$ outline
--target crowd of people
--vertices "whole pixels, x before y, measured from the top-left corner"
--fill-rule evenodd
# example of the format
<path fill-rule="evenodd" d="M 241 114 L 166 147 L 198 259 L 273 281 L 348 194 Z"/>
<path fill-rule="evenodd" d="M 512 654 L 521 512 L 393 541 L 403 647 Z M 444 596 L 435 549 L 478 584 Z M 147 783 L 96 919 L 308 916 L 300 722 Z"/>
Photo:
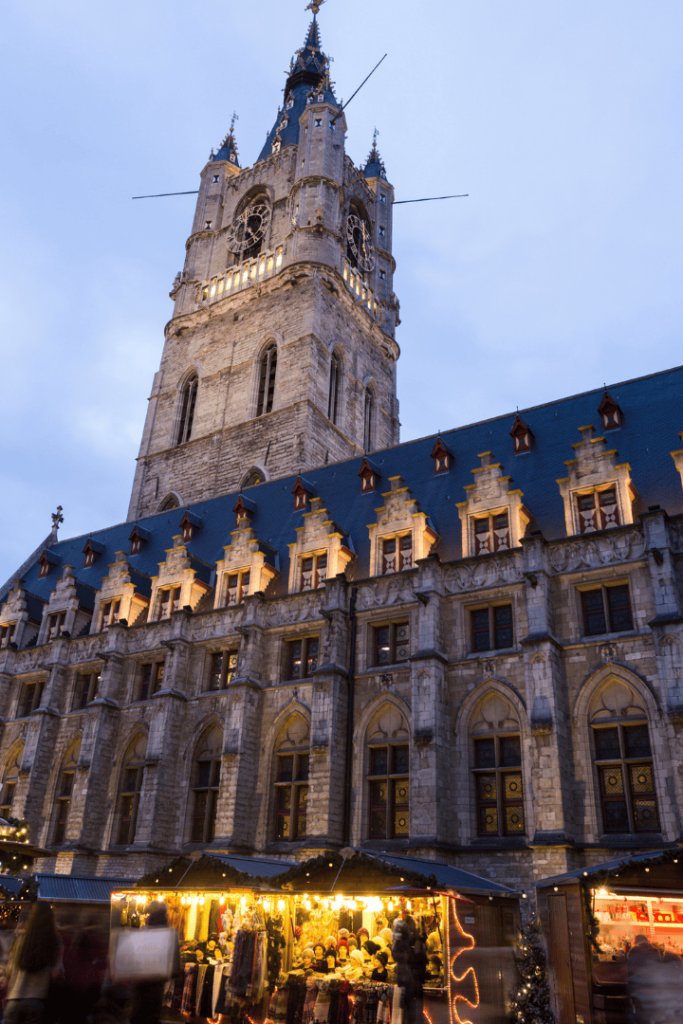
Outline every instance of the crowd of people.
<path fill-rule="evenodd" d="M 632 1006 L 633 1024 L 678 1024 L 683 1018 L 683 959 L 678 954 L 652 943 L 645 934 L 637 934 L 634 939 L 633 945 L 627 954 L 628 992 Z"/>

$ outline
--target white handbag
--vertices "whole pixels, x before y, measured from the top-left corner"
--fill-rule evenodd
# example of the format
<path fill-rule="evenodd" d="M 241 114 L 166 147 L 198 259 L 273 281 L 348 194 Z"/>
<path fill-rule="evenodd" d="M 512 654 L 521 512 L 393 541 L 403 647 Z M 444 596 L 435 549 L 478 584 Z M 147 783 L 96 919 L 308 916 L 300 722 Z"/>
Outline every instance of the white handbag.
<path fill-rule="evenodd" d="M 178 949 L 177 929 L 171 928 L 143 927 L 139 929 L 123 929 L 114 934 L 111 960 L 111 972 L 113 980 L 117 982 L 152 981 L 169 980 L 177 963 Z"/>

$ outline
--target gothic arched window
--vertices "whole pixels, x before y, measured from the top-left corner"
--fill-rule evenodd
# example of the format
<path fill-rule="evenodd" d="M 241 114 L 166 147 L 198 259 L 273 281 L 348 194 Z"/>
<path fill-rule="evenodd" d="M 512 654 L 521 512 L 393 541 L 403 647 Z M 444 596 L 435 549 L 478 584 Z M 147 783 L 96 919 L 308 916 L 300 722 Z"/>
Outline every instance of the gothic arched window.
<path fill-rule="evenodd" d="M 14 752 L 9 759 L 3 775 L 2 786 L 2 791 L 0 795 L 0 818 L 6 819 L 12 814 L 12 807 L 19 778 L 19 771 L 24 747 L 21 745 L 15 748 Z"/>
<path fill-rule="evenodd" d="M 63 760 L 59 775 L 55 796 L 53 835 L 53 844 L 57 846 L 61 845 L 65 842 L 67 825 L 80 752 L 80 740 L 77 740 L 69 749 Z"/>
<path fill-rule="evenodd" d="M 328 406 L 328 418 L 333 423 L 337 423 L 341 362 L 339 356 L 333 353 L 331 360 L 329 389 Z"/>
<path fill-rule="evenodd" d="M 285 723 L 279 733 L 275 744 L 276 756 L 275 787 L 275 839 L 290 841 L 302 838 L 306 835 L 309 771 L 310 732 L 308 722 L 299 714 L 293 714 Z"/>
<path fill-rule="evenodd" d="M 198 387 L 198 377 L 194 373 L 187 381 L 183 389 L 180 418 L 176 443 L 179 445 L 189 441 L 191 437 Z"/>
<path fill-rule="evenodd" d="M 193 784 L 191 829 L 190 842 L 210 843 L 215 837 L 223 736 L 219 726 L 213 726 L 204 735 L 197 748 L 195 758 Z"/>
<path fill-rule="evenodd" d="M 645 707 L 638 694 L 623 681 L 612 679 L 595 695 L 590 705 L 589 718 L 592 735 L 593 758 L 604 833 L 644 833 L 661 831 L 655 788 L 654 766 Z"/>
<path fill-rule="evenodd" d="M 472 748 L 472 769 L 476 794 L 477 818 L 477 831 L 480 836 L 511 836 L 524 834 L 524 817 L 520 727 L 516 713 L 505 698 L 495 692 L 488 695 L 479 705 L 473 717 L 474 723 L 470 728 Z"/>
<path fill-rule="evenodd" d="M 365 389 L 364 402 L 364 418 L 363 441 L 364 451 L 368 452 L 372 450 L 373 443 L 374 423 L 374 397 L 372 392 L 369 387 Z"/>
<path fill-rule="evenodd" d="M 147 742 L 144 735 L 140 735 L 131 742 L 125 755 L 121 778 L 119 797 L 118 828 L 116 842 L 121 845 L 129 845 L 133 843 L 135 838 L 140 795 L 142 787 Z"/>
<path fill-rule="evenodd" d="M 260 416 L 273 410 L 273 404 L 277 364 L 277 348 L 272 342 L 266 348 L 261 358 L 259 378 L 259 385 L 256 416 Z"/>
<path fill-rule="evenodd" d="M 410 754 L 408 725 L 403 715 L 392 703 L 382 707 L 374 716 L 367 730 L 367 745 L 368 767 L 367 781 L 369 792 L 369 838 L 376 839 L 408 838 L 410 818 L 409 792 Z"/>

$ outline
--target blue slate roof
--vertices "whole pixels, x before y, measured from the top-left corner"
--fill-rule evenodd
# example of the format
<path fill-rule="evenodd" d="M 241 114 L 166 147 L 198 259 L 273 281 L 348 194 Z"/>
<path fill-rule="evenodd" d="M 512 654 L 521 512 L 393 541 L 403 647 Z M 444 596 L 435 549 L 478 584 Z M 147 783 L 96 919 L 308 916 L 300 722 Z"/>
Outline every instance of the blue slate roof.
<path fill-rule="evenodd" d="M 367 579 L 370 569 L 370 543 L 367 525 L 376 521 L 376 509 L 384 503 L 380 492 L 389 490 L 389 477 L 401 475 L 440 538 L 437 549 L 443 561 L 461 559 L 461 524 L 456 503 L 466 499 L 465 486 L 473 483 L 472 471 L 480 466 L 479 454 L 489 450 L 512 478 L 511 487 L 523 491 L 523 502 L 547 541 L 565 537 L 564 506 L 556 480 L 567 475 L 565 461 L 574 458 L 573 444 L 581 440 L 577 427 L 593 422 L 599 435 L 601 421 L 597 411 L 604 393 L 603 388 L 519 411 L 534 435 L 531 451 L 515 456 L 510 432 L 516 412 L 440 433 L 454 457 L 450 472 L 435 475 L 431 453 L 437 434 L 372 453 L 372 461 L 381 474 L 380 490 L 363 494 L 358 474 L 363 457 L 308 470 L 305 478 L 336 524 L 352 541 L 357 557 L 346 569 L 347 579 Z M 657 504 L 674 516 L 682 511 L 681 480 L 670 453 L 682 447 L 678 432 L 683 430 L 683 366 L 609 386 L 610 394 L 623 411 L 623 426 L 606 434 L 610 448 L 617 448 L 620 463 L 630 463 L 632 482 L 638 494 L 633 508 L 636 515 Z M 293 475 L 246 489 L 245 495 L 256 504 L 251 524 L 260 542 L 278 551 L 280 574 L 270 586 L 268 595 L 286 593 L 289 564 L 288 544 L 296 541 L 296 527 L 302 525 L 302 511 L 294 511 L 293 487 L 297 477 Z M 51 550 L 59 554 L 60 564 L 40 579 L 37 560 L 24 574 L 26 590 L 45 602 L 65 564 L 73 566 L 78 582 L 97 589 L 117 551 L 129 552 L 132 523 L 124 523 L 90 534 L 106 548 L 92 567 L 84 568 L 83 536 L 58 542 Z M 202 519 L 202 527 L 187 545 L 190 556 L 213 566 L 231 541 L 237 492 L 191 505 L 191 510 Z M 150 538 L 136 555 L 126 555 L 130 567 L 148 577 L 154 576 L 179 531 L 184 509 L 175 508 L 138 521 Z"/>
<path fill-rule="evenodd" d="M 240 167 L 237 146 L 234 136 L 234 128 L 232 125 L 229 131 L 223 140 L 217 152 L 211 158 L 212 162 L 221 161 L 228 161 L 237 167 Z"/>
<path fill-rule="evenodd" d="M 371 178 L 380 177 L 386 180 L 386 172 L 384 164 L 378 151 L 376 145 L 376 141 L 373 141 L 373 145 L 367 159 L 363 173 L 365 178 Z"/>
<path fill-rule="evenodd" d="M 316 101 L 330 103 L 337 107 L 338 103 L 329 80 L 329 61 L 321 49 L 317 19 L 313 18 L 304 45 L 292 58 L 290 72 L 285 88 L 285 103 L 267 137 L 257 160 L 267 159 L 273 151 L 272 146 L 277 137 L 283 147 L 299 143 L 299 120 L 308 102 L 310 95 L 315 94 Z"/>
<path fill-rule="evenodd" d="M 38 884 L 38 899 L 49 901 L 75 901 L 105 903 L 110 903 L 111 893 L 120 889 L 131 889 L 135 883 L 132 879 L 58 875 L 50 874 L 35 874 L 34 878 Z"/>

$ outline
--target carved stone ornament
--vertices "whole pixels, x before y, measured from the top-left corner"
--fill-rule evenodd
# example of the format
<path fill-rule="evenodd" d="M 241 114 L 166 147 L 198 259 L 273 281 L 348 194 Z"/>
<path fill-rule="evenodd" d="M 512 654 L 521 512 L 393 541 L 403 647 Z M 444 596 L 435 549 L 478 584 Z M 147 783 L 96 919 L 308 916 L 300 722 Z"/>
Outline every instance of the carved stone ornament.
<path fill-rule="evenodd" d="M 504 584 L 523 582 L 524 578 L 521 567 L 522 563 L 521 556 L 514 554 L 493 558 L 489 557 L 484 561 L 454 567 L 444 572 L 444 583 L 446 590 L 450 593 L 460 593 L 472 590 Z"/>
<path fill-rule="evenodd" d="M 494 691 L 485 696 L 477 707 L 472 717 L 471 731 L 473 734 L 497 731 L 503 729 L 519 729 L 519 721 L 516 713 L 509 702 L 500 694 Z"/>
<path fill-rule="evenodd" d="M 612 678 L 595 693 L 589 705 L 589 719 L 590 723 L 624 717 L 645 718 L 646 713 L 639 696 L 631 686 L 619 679 Z"/>
<path fill-rule="evenodd" d="M 574 571 L 583 567 L 593 568 L 616 563 L 623 563 L 641 558 L 645 550 L 645 541 L 642 533 L 635 528 L 615 535 L 570 542 L 555 546 L 550 548 L 550 562 L 557 572 Z"/>
<path fill-rule="evenodd" d="M 607 643 L 601 647 L 601 654 L 603 658 L 607 661 L 614 661 L 617 656 L 617 646 L 612 643 Z"/>
<path fill-rule="evenodd" d="M 486 659 L 482 664 L 483 671 L 488 675 L 492 675 L 494 671 L 494 663 L 491 659 Z"/>
<path fill-rule="evenodd" d="M 409 737 L 409 728 L 403 715 L 395 705 L 389 703 L 380 708 L 373 717 L 367 731 L 368 742 L 386 742 L 390 740 L 404 739 L 407 741 Z"/>
<path fill-rule="evenodd" d="M 535 652 L 529 659 L 531 664 L 542 663 L 546 661 L 546 655 L 541 652 Z"/>
<path fill-rule="evenodd" d="M 357 610 L 365 610 L 375 607 L 382 607 L 411 602 L 416 600 L 412 585 L 411 580 L 403 576 L 395 575 L 383 580 L 379 580 L 372 585 L 365 585 L 359 588 L 357 598 Z"/>
<path fill-rule="evenodd" d="M 659 645 L 663 647 L 668 647 L 680 644 L 680 639 L 677 635 L 670 633 L 665 633 L 659 640 Z"/>

